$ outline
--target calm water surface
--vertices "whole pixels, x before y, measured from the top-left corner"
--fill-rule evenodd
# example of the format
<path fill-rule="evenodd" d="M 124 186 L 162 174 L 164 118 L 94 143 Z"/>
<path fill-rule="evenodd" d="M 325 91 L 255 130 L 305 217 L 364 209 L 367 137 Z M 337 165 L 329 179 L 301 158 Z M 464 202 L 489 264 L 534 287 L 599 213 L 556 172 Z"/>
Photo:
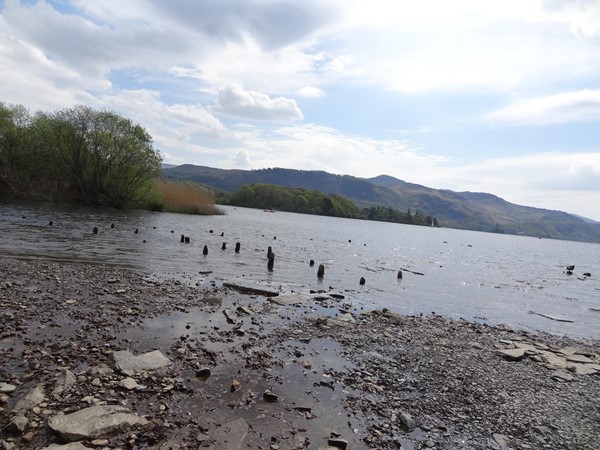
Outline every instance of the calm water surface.
<path fill-rule="evenodd" d="M 179 277 L 190 283 L 204 283 L 208 280 L 250 282 L 307 293 L 312 289 L 342 290 L 354 306 L 369 308 L 386 307 L 405 314 L 438 313 L 454 318 L 511 324 L 518 327 L 580 337 L 600 338 L 600 301 L 600 244 L 594 244 L 364 221 L 225 207 L 226 215 L 208 217 L 43 205 L 24 205 L 0 204 L 0 255 L 47 260 L 94 263 L 139 269 L 157 274 Z M 276 255 L 274 272 L 267 272 L 266 252 L 270 245 Z M 570 323 L 546 319 L 529 311 L 574 320 Z M 319 282 L 316 273 L 318 264 L 325 264 L 325 278 Z M 565 266 L 576 265 L 573 276 L 565 274 Z M 182 234 L 190 237 L 190 244 L 179 243 Z M 240 254 L 234 252 L 235 242 L 242 244 Z M 204 245 L 208 246 L 209 256 L 201 255 Z M 401 281 L 396 278 L 400 269 L 405 272 Z M 366 286 L 359 286 L 360 277 L 366 278 Z M 100 228 L 97 236 L 91 232 L 94 226 Z M 227 242 L 227 250 L 221 250 L 222 242 Z M 584 272 L 591 272 L 591 277 L 582 277 Z M 311 259 L 315 261 L 315 267 L 308 266 Z"/>

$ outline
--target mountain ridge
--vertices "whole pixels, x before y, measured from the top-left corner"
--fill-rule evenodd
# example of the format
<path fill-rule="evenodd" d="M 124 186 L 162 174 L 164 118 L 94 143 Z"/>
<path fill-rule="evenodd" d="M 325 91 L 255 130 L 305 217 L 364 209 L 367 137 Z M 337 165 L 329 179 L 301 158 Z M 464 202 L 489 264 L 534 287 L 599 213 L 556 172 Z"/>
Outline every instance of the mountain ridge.
<path fill-rule="evenodd" d="M 493 194 L 480 192 L 457 192 L 446 189 L 435 189 L 401 180 L 388 175 L 366 178 L 332 174 L 324 171 L 313 171 L 279 168 L 250 170 L 234 169 L 219 169 L 203 166 L 186 164 L 162 170 L 163 175 L 168 178 L 201 183 L 229 192 L 237 191 L 242 185 L 260 183 L 317 190 L 325 194 L 337 194 L 352 201 L 361 208 L 380 206 L 432 216 L 444 227 L 481 231 L 600 243 L 600 223 L 564 212 L 513 204 Z"/>

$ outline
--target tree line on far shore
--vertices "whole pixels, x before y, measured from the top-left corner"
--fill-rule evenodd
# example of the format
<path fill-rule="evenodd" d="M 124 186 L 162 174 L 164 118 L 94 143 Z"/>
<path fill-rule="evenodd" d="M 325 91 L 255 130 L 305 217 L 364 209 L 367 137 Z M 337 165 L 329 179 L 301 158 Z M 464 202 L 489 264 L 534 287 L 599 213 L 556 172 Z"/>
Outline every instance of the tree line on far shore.
<path fill-rule="evenodd" d="M 32 114 L 24 106 L 0 104 L 0 192 L 11 197 L 49 201 L 68 201 L 120 207 L 131 205 L 147 205 L 159 201 L 152 182 L 160 175 L 161 155 L 152 147 L 152 138 L 143 127 L 113 112 L 107 111 L 98 111 L 86 106 L 77 106 L 49 113 L 39 112 Z"/>
<path fill-rule="evenodd" d="M 257 183 L 244 185 L 234 193 L 229 193 L 222 191 L 217 195 L 217 203 L 246 207 L 264 209 L 272 209 L 291 212 L 347 218 L 363 219 L 388 222 L 432 226 L 439 226 L 437 219 L 419 214 L 419 212 L 404 212 L 388 207 L 376 206 L 360 210 L 353 202 L 338 195 L 332 194 L 327 195 L 315 190 Z"/>

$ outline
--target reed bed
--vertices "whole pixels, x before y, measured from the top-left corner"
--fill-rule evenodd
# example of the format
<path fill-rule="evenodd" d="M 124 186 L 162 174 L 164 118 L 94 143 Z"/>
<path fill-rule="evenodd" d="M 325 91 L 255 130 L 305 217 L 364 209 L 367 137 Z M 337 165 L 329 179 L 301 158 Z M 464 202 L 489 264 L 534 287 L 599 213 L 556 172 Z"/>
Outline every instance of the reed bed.
<path fill-rule="evenodd" d="M 180 182 L 168 180 L 157 180 L 155 186 L 162 198 L 162 210 L 168 212 L 188 214 L 209 215 L 219 215 L 224 213 L 216 207 L 214 195 L 210 190 L 198 184 L 189 182 Z"/>

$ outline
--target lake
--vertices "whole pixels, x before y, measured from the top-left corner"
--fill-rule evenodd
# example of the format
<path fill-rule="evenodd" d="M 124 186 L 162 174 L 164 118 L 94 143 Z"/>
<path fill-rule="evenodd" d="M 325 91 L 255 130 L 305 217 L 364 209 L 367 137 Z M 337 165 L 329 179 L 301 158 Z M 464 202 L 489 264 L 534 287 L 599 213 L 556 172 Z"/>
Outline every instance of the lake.
<path fill-rule="evenodd" d="M 456 319 L 460 318 L 493 324 L 506 323 L 515 327 L 583 338 L 600 338 L 600 244 L 584 243 L 448 229 L 415 226 L 228 207 L 222 207 L 225 215 L 208 217 L 138 211 L 125 211 L 46 204 L 0 204 L 0 255 L 53 261 L 87 263 L 131 268 L 204 286 L 211 282 L 233 281 L 265 285 L 286 291 L 309 294 L 310 290 L 334 290 L 343 294 L 354 307 L 368 309 L 385 307 L 404 314 L 436 313 Z M 267 250 L 270 245 L 276 256 L 273 272 L 267 270 Z M 325 266 L 324 279 L 317 279 L 318 264 Z M 563 322 L 543 317 L 530 311 L 573 321 Z M 566 273 L 566 265 L 576 265 L 572 275 Z M 181 235 L 189 236 L 190 244 L 180 243 Z M 241 247 L 239 253 L 233 252 L 237 241 Z M 365 286 L 359 286 L 360 277 L 365 277 Z M 402 279 L 396 278 L 399 270 L 403 273 Z M 202 255 L 205 244 L 209 255 Z"/>

